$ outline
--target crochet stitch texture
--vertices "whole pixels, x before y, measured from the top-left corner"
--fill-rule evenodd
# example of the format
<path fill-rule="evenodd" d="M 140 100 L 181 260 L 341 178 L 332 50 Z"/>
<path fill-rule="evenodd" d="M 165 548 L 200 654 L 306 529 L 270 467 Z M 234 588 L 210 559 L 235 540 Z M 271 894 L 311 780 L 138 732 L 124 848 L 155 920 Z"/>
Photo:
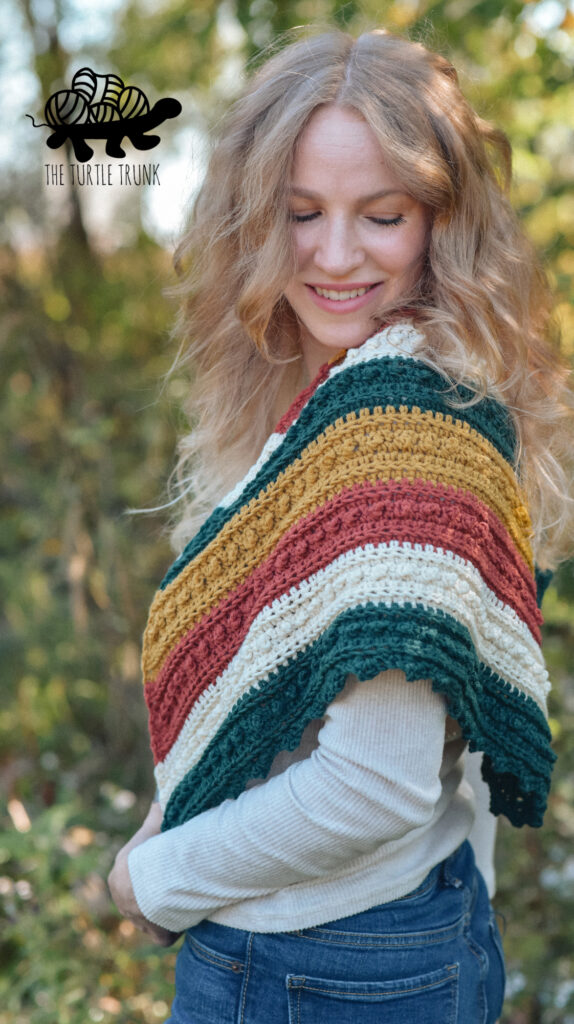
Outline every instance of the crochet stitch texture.
<path fill-rule="evenodd" d="M 249 779 L 266 776 L 277 752 L 296 748 L 308 722 L 323 715 L 351 672 L 364 681 L 391 667 L 403 670 L 407 680 L 428 678 L 446 700 L 472 750 L 484 750 L 483 775 L 490 788 L 492 813 L 504 813 L 514 825 L 541 825 L 554 761 L 547 719 L 548 676 L 542 659 L 537 584 L 545 582 L 532 563 L 530 518 L 513 466 L 515 435 L 507 409 L 490 396 L 462 410 L 448 405 L 449 383 L 415 356 L 423 337 L 405 321 L 384 330 L 324 367 L 282 418 L 250 472 L 217 507 L 168 572 L 154 600 L 144 638 L 143 669 L 156 777 L 166 830 L 243 791 Z M 457 397 L 468 400 L 472 393 L 461 385 Z"/>

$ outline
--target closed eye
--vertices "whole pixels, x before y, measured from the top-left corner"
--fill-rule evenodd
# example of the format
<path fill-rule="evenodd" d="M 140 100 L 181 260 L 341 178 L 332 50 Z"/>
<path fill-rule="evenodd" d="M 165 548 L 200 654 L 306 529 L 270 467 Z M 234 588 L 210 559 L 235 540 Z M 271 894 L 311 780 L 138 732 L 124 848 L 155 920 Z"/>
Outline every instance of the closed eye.
<path fill-rule="evenodd" d="M 368 217 L 367 219 L 373 223 L 384 226 L 396 226 L 405 221 L 403 215 L 397 215 L 396 217 L 390 218 L 386 218 Z M 308 214 L 298 214 L 291 211 L 290 218 L 294 223 L 306 223 L 312 221 L 321 215 L 319 210 Z"/>
<path fill-rule="evenodd" d="M 398 225 L 404 221 L 404 215 L 399 215 L 393 218 L 385 218 L 369 217 L 368 219 L 374 223 L 379 225 L 390 226 L 394 226 Z"/>
<path fill-rule="evenodd" d="M 291 220 L 297 223 L 303 223 L 311 221 L 319 216 L 321 212 L 317 211 L 312 213 L 306 214 L 299 214 L 291 212 L 290 216 Z"/>

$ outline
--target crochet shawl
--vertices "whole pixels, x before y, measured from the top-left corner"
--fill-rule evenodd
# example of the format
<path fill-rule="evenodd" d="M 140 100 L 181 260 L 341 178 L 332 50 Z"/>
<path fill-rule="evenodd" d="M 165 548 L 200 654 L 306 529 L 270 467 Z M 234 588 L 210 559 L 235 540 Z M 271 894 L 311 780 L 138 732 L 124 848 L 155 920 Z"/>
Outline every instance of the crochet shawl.
<path fill-rule="evenodd" d="M 306 724 L 322 716 L 351 673 L 364 681 L 391 667 L 404 671 L 407 680 L 430 679 L 435 690 L 445 695 L 449 714 L 458 721 L 471 750 L 483 750 L 483 775 L 490 788 L 492 813 L 504 813 L 514 825 L 541 825 L 554 761 L 545 703 L 549 685 L 542 655 L 538 601 L 546 581 L 533 564 L 530 520 L 513 466 L 516 442 L 510 416 L 502 404 L 490 396 L 464 408 L 452 407 L 452 385 L 415 355 L 424 339 L 408 321 L 391 326 L 325 365 L 284 415 L 245 478 L 222 500 L 167 573 L 154 600 L 144 638 L 143 667 L 156 777 L 166 830 L 243 791 L 249 779 L 265 777 L 277 752 L 297 748 Z M 466 402 L 473 393 L 459 385 L 456 397 Z"/>

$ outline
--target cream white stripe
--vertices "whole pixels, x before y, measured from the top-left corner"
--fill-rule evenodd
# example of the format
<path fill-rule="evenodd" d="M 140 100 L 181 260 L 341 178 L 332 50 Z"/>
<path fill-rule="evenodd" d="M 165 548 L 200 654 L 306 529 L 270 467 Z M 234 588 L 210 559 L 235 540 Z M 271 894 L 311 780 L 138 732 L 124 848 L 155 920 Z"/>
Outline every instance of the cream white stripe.
<path fill-rule="evenodd" d="M 522 692 L 526 692 L 546 714 L 546 695 L 550 687 L 540 648 L 527 627 L 510 607 L 499 600 L 487 586 L 474 566 L 457 555 L 439 548 L 393 541 L 388 544 L 370 545 L 347 552 L 263 609 L 255 619 L 241 647 L 222 674 L 198 699 L 164 761 L 156 766 L 156 775 L 163 803 L 184 775 L 201 757 L 208 743 L 240 697 L 270 673 L 316 640 L 341 612 L 369 601 L 389 605 L 415 603 L 443 610 L 469 629 L 480 660 Z"/>
<path fill-rule="evenodd" d="M 401 355 L 412 359 L 412 349 L 420 342 L 424 340 L 424 336 L 414 329 L 412 325 L 405 322 L 389 327 L 373 336 L 356 349 L 349 349 L 343 361 L 330 369 L 329 376 L 318 387 L 314 395 L 333 377 L 351 366 L 361 364 L 388 355 Z M 240 497 L 243 491 L 284 440 L 285 434 L 273 433 L 267 440 L 257 460 L 242 479 L 218 504 L 223 508 L 228 508 Z"/>
<path fill-rule="evenodd" d="M 368 362 L 376 358 L 381 358 L 385 356 L 402 356 L 406 358 L 415 359 L 414 350 L 424 340 L 424 335 L 415 329 L 410 322 L 403 322 L 393 325 L 374 335 L 357 348 L 347 350 L 345 359 L 330 369 L 329 379 L 352 366 Z"/>

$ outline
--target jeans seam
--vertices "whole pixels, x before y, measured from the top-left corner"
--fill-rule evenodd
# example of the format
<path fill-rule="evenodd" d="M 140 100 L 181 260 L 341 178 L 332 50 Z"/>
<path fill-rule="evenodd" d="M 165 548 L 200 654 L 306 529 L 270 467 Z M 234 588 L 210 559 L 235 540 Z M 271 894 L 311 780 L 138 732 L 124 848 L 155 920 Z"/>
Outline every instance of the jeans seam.
<path fill-rule="evenodd" d="M 457 984 L 451 987 L 450 997 L 451 1005 L 451 1024 L 455 1024 L 458 1018 L 459 1000 L 459 984 L 460 966 L 457 962 Z"/>
<path fill-rule="evenodd" d="M 467 929 L 465 929 L 463 937 L 470 952 L 478 963 L 479 967 L 480 995 L 480 1004 L 479 1008 L 482 1012 L 482 1022 L 487 1021 L 488 1009 L 488 1002 L 486 994 L 485 986 L 489 971 L 489 959 L 488 952 L 470 935 L 470 915 Z"/>
<path fill-rule="evenodd" d="M 466 914 L 451 925 L 444 928 L 424 933 L 405 933 L 405 935 L 412 935 L 412 939 L 405 941 L 397 941 L 395 936 L 390 935 L 395 941 L 380 941 L 380 937 L 376 936 L 374 941 L 353 941 L 348 938 L 353 933 L 341 931 L 327 933 L 327 937 L 299 932 L 299 937 L 313 942 L 336 946 L 344 946 L 355 949 L 410 949 L 414 946 L 424 947 L 450 941 L 458 935 L 463 934 Z"/>
<path fill-rule="evenodd" d="M 252 949 L 254 934 L 250 933 L 248 937 L 246 953 L 245 965 L 241 996 L 240 1009 L 239 1024 L 244 1024 L 245 1016 L 245 1008 L 247 996 L 247 985 L 249 980 L 251 963 Z"/>
<path fill-rule="evenodd" d="M 408 995 L 429 989 L 444 984 L 446 980 L 449 984 L 452 980 L 453 976 L 452 972 L 454 965 L 446 965 L 444 969 L 449 971 L 449 974 L 443 978 L 425 984 L 421 984 L 407 990 L 400 988 L 392 990 L 386 990 L 382 989 L 367 993 L 360 993 L 364 996 L 371 996 L 379 998 L 381 996 Z M 306 984 L 300 988 L 311 992 L 315 992 L 328 995 L 333 995 L 333 989 L 329 988 L 323 988 Z M 354 991 L 346 991 L 337 990 L 337 996 L 356 995 Z"/>

